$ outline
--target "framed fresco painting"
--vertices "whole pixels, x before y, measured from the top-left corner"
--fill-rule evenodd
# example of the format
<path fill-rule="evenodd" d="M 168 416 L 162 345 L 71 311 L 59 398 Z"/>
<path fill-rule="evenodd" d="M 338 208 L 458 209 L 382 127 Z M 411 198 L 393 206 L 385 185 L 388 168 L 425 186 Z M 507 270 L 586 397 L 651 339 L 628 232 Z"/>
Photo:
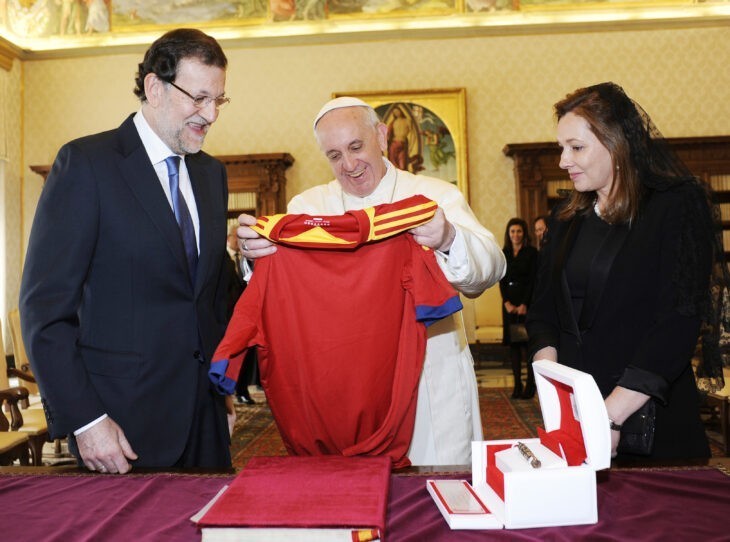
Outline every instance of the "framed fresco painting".
<path fill-rule="evenodd" d="M 419 174 L 439 178 L 457 186 L 468 200 L 469 192 L 467 161 L 466 92 L 464 88 L 399 91 L 335 92 L 332 97 L 349 96 L 358 97 L 373 107 L 388 128 L 387 158 L 398 168 Z"/>

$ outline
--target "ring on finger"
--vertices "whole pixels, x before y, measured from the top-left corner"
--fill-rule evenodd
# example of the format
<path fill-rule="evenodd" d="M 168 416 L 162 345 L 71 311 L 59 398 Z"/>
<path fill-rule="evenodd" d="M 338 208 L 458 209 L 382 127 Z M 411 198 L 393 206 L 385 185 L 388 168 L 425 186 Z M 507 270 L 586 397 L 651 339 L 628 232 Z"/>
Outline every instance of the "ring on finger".
<path fill-rule="evenodd" d="M 247 246 L 246 241 L 243 241 L 242 246 L 243 244 L 243 249 L 244 251 L 248 251 L 249 250 Z"/>

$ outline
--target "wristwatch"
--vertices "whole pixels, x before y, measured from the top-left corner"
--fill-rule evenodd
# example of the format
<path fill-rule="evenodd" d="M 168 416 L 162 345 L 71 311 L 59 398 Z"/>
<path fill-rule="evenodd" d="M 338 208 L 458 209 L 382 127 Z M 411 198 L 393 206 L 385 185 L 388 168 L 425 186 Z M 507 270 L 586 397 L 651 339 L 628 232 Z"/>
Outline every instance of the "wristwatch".
<path fill-rule="evenodd" d="M 611 419 L 609 417 L 609 426 L 611 430 L 616 431 L 621 431 L 622 427 L 623 426 L 616 423 Z"/>

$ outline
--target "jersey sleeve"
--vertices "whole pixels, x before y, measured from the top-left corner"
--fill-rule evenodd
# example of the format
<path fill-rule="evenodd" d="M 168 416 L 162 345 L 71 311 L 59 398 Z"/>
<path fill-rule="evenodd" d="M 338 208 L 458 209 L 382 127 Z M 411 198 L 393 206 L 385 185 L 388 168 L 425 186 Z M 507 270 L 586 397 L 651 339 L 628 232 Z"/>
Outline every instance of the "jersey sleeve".
<path fill-rule="evenodd" d="M 438 264 L 433 250 L 418 245 L 411 237 L 410 239 L 414 256 L 410 272 L 413 280 L 413 289 L 416 311 L 416 319 L 428 326 L 445 317 L 461 310 L 463 306 L 458 293 L 448 281 Z"/>
<path fill-rule="evenodd" d="M 223 338 L 216 349 L 212 359 L 209 371 L 209 377 L 219 394 L 234 394 L 240 371 L 248 349 L 255 345 L 263 345 L 264 341 L 263 334 L 261 330 L 261 314 L 268 274 L 269 259 L 263 258 L 257 262 L 256 272 L 237 302 Z"/>

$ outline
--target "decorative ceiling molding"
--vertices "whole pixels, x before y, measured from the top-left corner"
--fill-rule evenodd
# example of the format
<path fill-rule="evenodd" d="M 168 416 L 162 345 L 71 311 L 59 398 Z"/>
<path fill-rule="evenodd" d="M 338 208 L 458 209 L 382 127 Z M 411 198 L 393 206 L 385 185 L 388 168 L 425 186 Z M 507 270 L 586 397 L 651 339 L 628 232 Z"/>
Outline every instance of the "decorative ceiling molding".
<path fill-rule="evenodd" d="M 20 51 L 11 44 L 5 40 L 0 37 L 0 68 L 1 68 L 9 72 L 12 68 L 13 61 L 15 58 L 19 58 Z"/>
<path fill-rule="evenodd" d="M 574 11 L 567 10 L 482 13 L 472 13 L 459 15 L 327 20 L 312 22 L 271 23 L 243 26 L 218 26 L 206 25 L 203 30 L 215 37 L 226 47 L 249 48 L 318 44 L 350 43 L 399 39 L 436 39 L 606 31 L 711 27 L 730 26 L 730 3 L 653 8 L 649 7 Z M 81 36 L 36 38 L 21 38 L 9 35 L 0 27 L 0 66 L 4 66 L 14 58 L 25 60 L 89 56 L 144 51 L 153 40 L 172 27 L 160 26 L 140 32 L 114 32 Z"/>

